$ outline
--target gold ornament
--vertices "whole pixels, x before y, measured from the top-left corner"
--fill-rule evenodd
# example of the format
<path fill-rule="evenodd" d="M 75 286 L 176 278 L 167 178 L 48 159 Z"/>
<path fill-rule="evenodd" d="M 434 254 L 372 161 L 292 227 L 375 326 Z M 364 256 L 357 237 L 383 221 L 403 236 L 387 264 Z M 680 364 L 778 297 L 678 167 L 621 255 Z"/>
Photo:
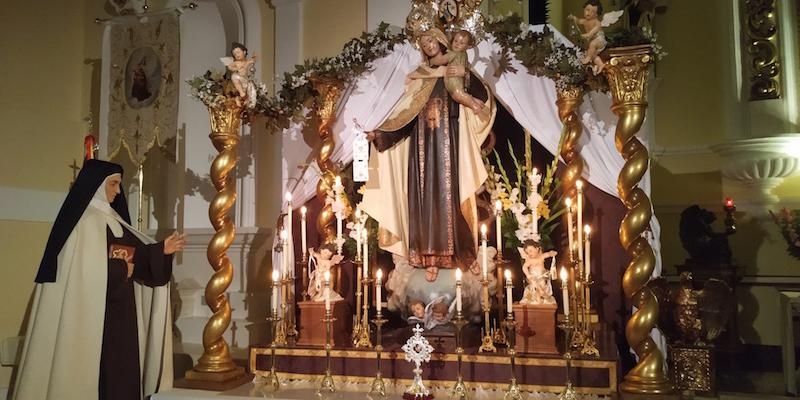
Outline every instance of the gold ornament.
<path fill-rule="evenodd" d="M 653 293 L 647 285 L 655 268 L 655 256 L 652 248 L 645 237 L 652 215 L 652 205 L 646 193 L 638 185 L 649 167 L 649 157 L 647 149 L 636 137 L 644 119 L 647 106 L 645 90 L 649 75 L 649 67 L 653 60 L 651 47 L 647 45 L 608 49 L 607 53 L 610 58 L 604 70 L 607 76 L 613 99 L 612 111 L 618 116 L 615 139 L 617 149 L 626 161 L 619 175 L 618 188 L 620 198 L 628 210 L 621 223 L 619 231 L 620 242 L 632 259 L 623 275 L 622 286 L 625 294 L 637 308 L 627 323 L 625 332 L 628 343 L 639 357 L 638 363 L 625 377 L 620 387 L 624 392 L 646 394 L 658 394 L 671 392 L 671 388 L 663 370 L 663 355 L 649 334 L 658 322 L 658 302 Z"/>
<path fill-rule="evenodd" d="M 221 382 L 237 378 L 244 374 L 243 369 L 235 365 L 231 358 L 229 348 L 223 336 L 231 320 L 231 308 L 225 292 L 233 279 L 233 266 L 226 253 L 235 236 L 235 228 L 229 214 L 234 205 L 236 198 L 235 180 L 229 178 L 230 173 L 235 169 L 238 160 L 237 147 L 240 139 L 241 115 L 241 107 L 237 105 L 234 99 L 228 99 L 220 108 L 209 108 L 212 132 L 209 136 L 218 153 L 211 165 L 210 176 L 217 193 L 209 205 L 209 218 L 216 232 L 208 245 L 207 256 L 214 273 L 206 286 L 205 299 L 213 314 L 205 325 L 203 333 L 203 342 L 204 352 L 193 369 L 187 372 L 186 377 L 190 379 Z"/>

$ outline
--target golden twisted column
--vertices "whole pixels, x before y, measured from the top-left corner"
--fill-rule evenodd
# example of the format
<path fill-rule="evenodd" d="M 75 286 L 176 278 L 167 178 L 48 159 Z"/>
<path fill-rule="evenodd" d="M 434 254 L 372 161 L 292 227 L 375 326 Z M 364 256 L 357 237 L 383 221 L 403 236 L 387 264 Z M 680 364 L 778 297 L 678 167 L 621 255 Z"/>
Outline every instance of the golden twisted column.
<path fill-rule="evenodd" d="M 558 110 L 560 120 L 564 125 L 563 142 L 561 152 L 561 156 L 566 164 L 566 169 L 561 175 L 562 185 L 566 195 L 574 199 L 577 197 L 575 182 L 581 177 L 585 162 L 581 155 L 578 147 L 580 137 L 582 133 L 582 125 L 579 117 L 576 111 L 582 102 L 583 96 L 582 88 L 578 86 L 569 86 L 564 89 L 558 89 L 556 103 Z"/>
<path fill-rule="evenodd" d="M 644 235 L 649 226 L 652 216 L 652 206 L 649 197 L 638 185 L 650 165 L 648 151 L 636 136 L 643 122 L 647 110 L 646 91 L 650 65 L 653 60 L 650 45 L 611 48 L 607 52 L 610 58 L 604 70 L 608 79 L 613 101 L 612 110 L 618 117 L 615 138 L 616 147 L 626 161 L 618 177 L 618 193 L 627 210 L 619 229 L 620 242 L 631 258 L 622 280 L 622 286 L 625 294 L 637 308 L 626 324 L 626 339 L 639 358 L 637 363 L 625 377 L 620 387 L 623 392 L 645 394 L 657 394 L 670 392 L 671 388 L 663 370 L 664 357 L 650 335 L 658 320 L 658 301 L 647 285 L 654 271 L 656 259 L 653 250 Z"/>
<path fill-rule="evenodd" d="M 332 126 L 336 120 L 336 108 L 342 89 L 342 82 L 321 78 L 312 78 L 315 90 L 319 93 L 316 105 L 316 110 L 320 121 L 317 129 L 320 140 L 320 146 L 316 161 L 322 172 L 322 176 L 317 186 L 317 195 L 324 205 L 327 193 L 333 187 L 336 174 L 334 164 L 331 157 L 336 145 L 332 130 Z M 329 204 L 325 204 L 318 216 L 317 223 L 317 230 L 323 237 L 323 242 L 331 243 L 335 240 L 336 232 L 336 217 Z"/>
<path fill-rule="evenodd" d="M 240 138 L 241 108 L 230 98 L 221 108 L 209 107 L 212 132 L 209 136 L 218 153 L 211 165 L 210 176 L 217 193 L 209 205 L 209 218 L 216 232 L 209 243 L 207 250 L 207 258 L 214 272 L 205 288 L 205 300 L 213 314 L 204 327 L 203 336 L 204 352 L 193 369 L 186 374 L 187 379 L 200 381 L 223 382 L 238 378 L 244 375 L 244 370 L 234 364 L 231 358 L 229 348 L 223 336 L 231 321 L 231 307 L 225 294 L 233 278 L 233 266 L 226 253 L 235 236 L 235 228 L 229 214 L 236 201 L 236 192 L 235 181 L 230 174 L 236 166 L 238 160 L 237 149 Z"/>

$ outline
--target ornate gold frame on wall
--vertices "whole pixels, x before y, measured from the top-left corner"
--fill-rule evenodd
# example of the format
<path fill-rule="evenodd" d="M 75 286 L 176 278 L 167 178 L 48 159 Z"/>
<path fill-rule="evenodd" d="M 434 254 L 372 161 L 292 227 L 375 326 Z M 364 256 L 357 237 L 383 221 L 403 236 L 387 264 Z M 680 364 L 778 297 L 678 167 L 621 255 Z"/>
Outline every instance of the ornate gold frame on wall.
<path fill-rule="evenodd" d="M 781 98 L 781 56 L 778 41 L 778 11 L 775 0 L 742 0 L 741 5 L 742 53 L 747 82 L 750 101 Z"/>

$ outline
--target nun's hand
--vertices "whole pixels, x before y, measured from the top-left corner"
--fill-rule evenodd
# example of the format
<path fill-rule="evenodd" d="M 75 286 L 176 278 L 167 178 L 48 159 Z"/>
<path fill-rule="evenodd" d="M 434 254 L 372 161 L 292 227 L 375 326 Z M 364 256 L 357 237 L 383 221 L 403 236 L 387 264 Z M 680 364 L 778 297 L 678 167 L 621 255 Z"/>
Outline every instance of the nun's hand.
<path fill-rule="evenodd" d="M 186 242 L 185 238 L 185 234 L 178 234 L 177 232 L 173 232 L 171 235 L 164 240 L 164 251 L 163 251 L 165 255 L 170 255 L 178 251 L 183 250 Z"/>

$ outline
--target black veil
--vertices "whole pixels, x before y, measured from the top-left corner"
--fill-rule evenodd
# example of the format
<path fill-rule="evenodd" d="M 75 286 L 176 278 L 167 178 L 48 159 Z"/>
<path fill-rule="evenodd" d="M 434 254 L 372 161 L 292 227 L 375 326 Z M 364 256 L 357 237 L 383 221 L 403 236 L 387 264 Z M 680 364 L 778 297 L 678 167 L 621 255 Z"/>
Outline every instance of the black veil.
<path fill-rule="evenodd" d="M 45 282 L 54 282 L 56 278 L 58 255 L 99 187 L 108 176 L 117 173 L 123 174 L 123 168 L 117 164 L 95 159 L 87 159 L 84 164 L 66 197 L 55 220 L 47 242 L 35 281 L 40 283 Z M 110 206 L 129 224 L 130 218 L 124 192 L 120 189 L 121 193 L 116 196 Z"/>

